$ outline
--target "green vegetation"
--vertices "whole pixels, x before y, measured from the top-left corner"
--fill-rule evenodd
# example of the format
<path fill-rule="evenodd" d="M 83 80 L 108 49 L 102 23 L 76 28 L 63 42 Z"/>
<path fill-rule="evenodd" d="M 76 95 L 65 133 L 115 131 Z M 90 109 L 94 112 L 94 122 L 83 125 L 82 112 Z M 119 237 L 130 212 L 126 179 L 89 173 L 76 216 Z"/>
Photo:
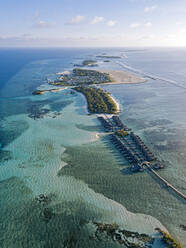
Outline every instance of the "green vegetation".
<path fill-rule="evenodd" d="M 66 81 L 58 80 L 60 81 L 55 81 L 49 82 L 50 85 L 59 86 L 73 86 L 71 83 L 71 85 Z"/>
<path fill-rule="evenodd" d="M 41 90 L 35 90 L 35 91 L 31 93 L 34 95 L 42 95 L 44 92 Z"/>
<path fill-rule="evenodd" d="M 46 90 L 48 89 L 44 90 L 36 90 L 33 92 L 31 93 L 34 95 L 41 95 L 47 92 L 54 92 L 61 89 L 62 88 L 53 88 L 55 89 L 50 89 Z"/>
<path fill-rule="evenodd" d="M 93 60 L 84 60 L 82 63 L 83 66 L 93 65 L 97 63 L 97 61 Z"/>
<path fill-rule="evenodd" d="M 171 235 L 164 231 L 158 228 L 155 229 L 162 234 L 162 240 L 167 246 L 165 247 L 170 248 L 181 248 L 180 242 L 179 244 Z"/>
<path fill-rule="evenodd" d="M 125 247 L 132 248 L 139 248 L 146 247 L 146 243 L 153 244 L 155 239 L 145 234 L 140 234 L 137 232 L 133 232 L 126 230 L 122 229 L 116 224 L 115 223 L 111 224 L 100 223 L 94 222 L 95 225 L 97 229 L 96 230 L 95 236 L 99 239 L 101 238 L 101 235 L 99 234 L 103 233 L 107 234 L 108 238 L 109 236 L 111 237 L 113 241 L 117 242 L 121 245 L 125 245 Z M 134 239 L 135 236 L 135 241 Z M 140 245 L 139 243 L 140 241 Z"/>
<path fill-rule="evenodd" d="M 88 81 L 92 81 L 92 84 L 99 83 L 104 83 L 111 82 L 113 81 L 109 75 L 108 73 L 104 73 L 94 70 L 82 69 L 77 68 L 73 69 L 73 75 L 77 77 L 87 77 L 91 80 Z"/>
<path fill-rule="evenodd" d="M 49 82 L 49 84 L 57 86 L 72 86 L 85 85 L 98 84 L 114 82 L 108 73 L 104 73 L 94 70 L 83 69 L 75 68 L 71 74 L 69 75 L 63 75 L 58 78 L 58 79 L 51 82 Z"/>
<path fill-rule="evenodd" d="M 88 109 L 90 113 L 105 113 L 112 114 L 116 113 L 117 109 L 117 107 L 115 103 L 112 99 L 109 94 L 105 92 L 101 89 L 100 88 L 96 88 L 90 87 L 92 88 L 85 87 L 79 86 L 81 87 L 76 87 L 74 88 L 75 90 L 84 94 L 87 100 L 88 104 Z"/>
<path fill-rule="evenodd" d="M 61 76 L 56 80 L 49 82 L 49 84 L 57 86 L 69 86 L 73 84 L 69 84 L 68 80 L 69 82 L 69 78 L 68 75 L 64 75 L 62 76 Z"/>
<path fill-rule="evenodd" d="M 119 136 L 124 137 L 128 135 L 128 132 L 123 129 L 119 130 L 118 130 L 114 133 Z"/>
<path fill-rule="evenodd" d="M 172 239 L 172 236 L 167 233 L 163 231 L 160 232 L 163 234 L 163 239 L 162 239 L 165 244 L 169 246 L 166 247 L 175 248 L 181 248 L 181 246 L 176 240 L 175 241 L 173 237 Z"/>

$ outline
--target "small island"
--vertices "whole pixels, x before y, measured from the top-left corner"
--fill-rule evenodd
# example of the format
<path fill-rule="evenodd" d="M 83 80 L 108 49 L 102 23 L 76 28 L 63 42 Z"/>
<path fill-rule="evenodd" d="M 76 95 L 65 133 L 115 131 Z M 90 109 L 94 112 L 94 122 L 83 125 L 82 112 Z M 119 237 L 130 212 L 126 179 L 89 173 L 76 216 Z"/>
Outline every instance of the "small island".
<path fill-rule="evenodd" d="M 58 92 L 65 89 L 64 87 L 62 88 L 58 88 L 50 89 L 40 90 L 36 90 L 33 92 L 31 93 L 34 95 L 42 95 L 46 93 L 47 92 Z"/>
<path fill-rule="evenodd" d="M 44 91 L 42 90 L 35 90 L 35 91 L 31 93 L 34 95 L 40 95 L 44 94 Z"/>
<path fill-rule="evenodd" d="M 154 229 L 159 232 L 161 234 L 161 238 L 162 242 L 166 245 L 167 248 L 171 247 L 169 248 L 181 248 L 181 244 L 174 239 L 171 235 L 163 230 L 162 230 L 158 228 Z"/>
<path fill-rule="evenodd" d="M 90 60 L 85 60 L 81 63 L 83 64 L 74 64 L 74 67 L 94 67 L 98 66 L 97 61 L 89 59 Z"/>
<path fill-rule="evenodd" d="M 100 113 L 115 114 L 118 110 L 117 105 L 110 95 L 110 94 L 101 89 L 102 88 L 87 87 L 79 86 L 81 87 L 76 87 L 73 89 L 83 94 L 86 98 L 88 105 L 88 109 L 90 113 L 95 114 L 95 113 L 102 114 Z"/>
<path fill-rule="evenodd" d="M 84 60 L 82 63 L 83 66 L 98 66 L 97 63 L 97 61 L 93 60 Z"/>
<path fill-rule="evenodd" d="M 103 58 L 106 59 L 104 58 L 111 59 L 119 59 L 122 57 L 118 56 L 106 55 L 98 55 L 95 57 L 99 58 Z"/>

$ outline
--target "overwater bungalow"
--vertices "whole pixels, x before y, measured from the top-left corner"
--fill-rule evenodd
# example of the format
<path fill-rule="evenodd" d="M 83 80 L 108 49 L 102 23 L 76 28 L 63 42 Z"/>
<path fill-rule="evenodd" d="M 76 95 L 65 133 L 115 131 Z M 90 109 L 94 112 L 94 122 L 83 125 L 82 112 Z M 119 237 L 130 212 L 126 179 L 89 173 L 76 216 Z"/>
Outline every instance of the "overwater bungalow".
<path fill-rule="evenodd" d="M 161 164 L 159 163 L 157 163 L 155 164 L 151 167 L 155 170 L 161 169 L 165 167 Z"/>
<path fill-rule="evenodd" d="M 98 117 L 99 122 L 100 121 L 104 128 L 106 132 L 108 132 L 112 131 L 113 128 L 112 127 L 111 123 L 104 118 L 102 117 Z"/>
<path fill-rule="evenodd" d="M 124 125 L 118 116 L 113 116 L 112 119 L 113 123 L 118 127 L 125 130 L 125 131 L 129 131 L 129 128 L 125 125 Z"/>
<path fill-rule="evenodd" d="M 133 172 L 139 172 L 145 170 L 138 164 L 134 164 L 136 165 L 134 165 L 129 169 Z"/>

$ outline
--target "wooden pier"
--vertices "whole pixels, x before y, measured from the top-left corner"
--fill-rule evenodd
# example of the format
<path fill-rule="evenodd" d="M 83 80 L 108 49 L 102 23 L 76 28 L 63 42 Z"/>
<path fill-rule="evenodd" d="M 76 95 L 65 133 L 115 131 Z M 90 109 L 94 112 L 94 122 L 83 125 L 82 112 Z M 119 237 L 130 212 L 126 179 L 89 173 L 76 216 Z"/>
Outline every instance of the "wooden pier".
<path fill-rule="evenodd" d="M 109 136 L 112 143 L 125 159 L 127 159 L 132 166 L 130 168 L 132 172 L 138 172 L 146 170 L 144 169 L 149 169 L 149 171 L 153 173 L 158 179 L 175 193 L 181 198 L 186 201 L 186 196 L 172 185 L 155 171 L 164 168 L 164 167 L 157 159 L 150 150 L 144 143 L 140 137 L 133 132 L 129 132 L 132 130 L 122 123 L 118 116 L 114 116 L 110 117 L 106 115 L 103 116 L 99 116 L 98 118 L 100 121 L 105 131 L 110 133 Z M 122 130 L 127 131 L 128 133 L 127 137 L 120 137 L 116 134 L 118 130 Z"/>
<path fill-rule="evenodd" d="M 186 200 L 186 197 L 183 193 L 178 190 L 171 184 L 165 179 L 161 176 L 153 169 L 147 164 L 146 163 L 147 168 L 162 182 L 169 188 L 175 192 L 178 196 L 185 200 Z"/>
<path fill-rule="evenodd" d="M 139 171 L 141 171 L 141 164 L 146 161 L 155 161 L 156 159 L 155 157 L 149 149 L 143 142 L 140 138 L 140 137 L 133 133 L 130 128 L 123 124 L 119 117 L 117 116 L 108 117 L 107 115 L 102 115 L 104 116 L 98 116 L 98 118 L 102 125 L 105 131 L 106 132 L 110 132 L 113 134 L 109 137 L 111 137 L 111 141 L 127 160 L 131 163 L 137 163 L 139 168 Z M 123 131 L 129 135 L 126 137 L 119 137 L 116 132 L 120 130 L 125 130 Z M 156 169 L 162 168 L 160 165 L 160 167 L 156 166 Z"/>
<path fill-rule="evenodd" d="M 124 125 L 118 116 L 112 116 L 112 119 L 114 123 L 115 123 L 117 127 L 126 130 L 124 131 L 129 131 L 132 129 L 129 128 L 125 125 Z"/>
<path fill-rule="evenodd" d="M 130 135 L 132 139 L 141 151 L 146 158 L 147 161 L 153 161 L 157 159 L 155 157 L 149 149 L 144 143 L 139 136 L 138 136 L 132 132 L 131 131 Z"/>
<path fill-rule="evenodd" d="M 142 162 L 141 160 L 133 149 L 129 147 L 115 135 L 113 134 L 111 134 L 110 137 L 112 142 L 115 146 L 125 158 L 130 162 L 128 163 L 138 163 Z"/>
<path fill-rule="evenodd" d="M 104 128 L 106 132 L 112 132 L 113 131 L 113 127 L 109 121 L 105 118 L 101 116 L 99 116 L 98 119 L 100 121 Z"/>

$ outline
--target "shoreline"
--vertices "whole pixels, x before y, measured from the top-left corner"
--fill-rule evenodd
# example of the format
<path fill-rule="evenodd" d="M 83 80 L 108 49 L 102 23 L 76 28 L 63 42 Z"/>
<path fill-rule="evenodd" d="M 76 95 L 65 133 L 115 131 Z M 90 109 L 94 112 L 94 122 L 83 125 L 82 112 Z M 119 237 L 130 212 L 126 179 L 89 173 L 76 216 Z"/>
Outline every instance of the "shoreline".
<path fill-rule="evenodd" d="M 90 115 L 90 114 L 93 115 L 89 112 L 88 107 L 88 105 L 87 100 L 84 94 L 80 92 L 78 92 L 82 97 L 84 99 L 85 103 L 83 107 L 83 108 L 85 112 L 85 114 Z M 110 92 L 109 94 L 110 96 L 113 101 L 116 105 L 117 109 L 116 114 L 120 113 L 121 111 L 120 105 L 117 101 L 111 94 Z M 95 113 L 95 115 L 99 115 L 99 116 L 104 114 L 105 115 L 113 116 L 112 115 L 114 114 L 100 113 L 102 114 Z"/>
<path fill-rule="evenodd" d="M 76 68 L 71 72 L 69 71 L 59 72 L 55 74 L 64 77 L 66 77 L 65 81 L 58 81 L 50 82 L 48 83 L 57 86 L 70 86 L 89 85 L 104 85 L 125 84 L 133 84 L 144 83 L 148 81 L 148 80 L 144 78 L 130 72 L 120 70 L 102 69 L 82 69 Z M 84 77 L 88 77 L 90 81 L 87 82 Z M 82 75 L 78 75 L 81 73 L 82 71 Z M 95 75 L 91 74 L 95 73 Z"/>
<path fill-rule="evenodd" d="M 34 95 L 42 95 L 48 92 L 59 92 L 66 89 L 68 87 L 59 87 L 61 88 L 57 88 L 42 90 L 36 90 L 33 92 L 31 93 Z"/>
<path fill-rule="evenodd" d="M 104 89 L 97 87 L 89 87 L 82 86 L 78 87 L 75 87 L 74 90 L 84 95 L 87 103 L 87 110 L 89 114 L 107 114 L 111 115 L 116 114 L 118 113 L 120 108 L 118 103 L 108 91 L 107 93 Z"/>
<path fill-rule="evenodd" d="M 87 108 L 87 100 L 82 101 L 80 97 L 84 98 L 83 94 L 74 96 L 62 91 L 58 93 L 46 93 L 41 97 L 30 97 L 30 104 L 37 106 L 41 104 L 48 109 L 47 102 L 51 102 L 54 108 L 58 104 L 72 98 L 74 102 L 77 96 L 80 100 L 70 107 L 66 106 L 59 112 L 63 113 L 53 120 L 49 117 L 37 120 L 29 119 L 24 112 L 21 116 L 17 110 L 21 103 L 27 102 L 28 97 L 11 99 L 7 103 L 2 101 L 2 111 L 7 109 L 7 115 L 10 109 L 13 114 L 2 119 L 2 132 L 9 135 L 9 130 L 19 131 L 20 124 L 28 122 L 29 128 L 14 140 L 11 146 L 16 159 L 11 162 L 5 161 L 1 167 L 3 176 L 9 173 L 19 176 L 24 176 L 24 180 L 29 185 L 33 184 L 33 188 L 38 190 L 36 194 L 45 193 L 48 189 L 65 198 L 56 199 L 57 208 L 54 201 L 49 207 L 57 214 L 45 225 L 41 219 L 41 229 L 36 226 L 35 230 L 28 229 L 28 237 L 24 233 L 25 242 L 29 244 L 29 237 L 33 237 L 32 242 L 33 246 L 36 230 L 37 234 L 36 246 L 38 244 L 42 227 L 47 226 L 48 231 L 51 226 L 51 234 L 56 221 L 56 230 L 59 230 L 62 239 L 63 228 L 57 225 L 62 218 L 60 212 L 68 214 L 69 224 L 71 220 L 71 207 L 73 216 L 77 213 L 75 208 L 83 209 L 82 218 L 86 220 L 85 210 L 89 208 L 101 216 L 98 210 L 90 205 L 90 200 L 104 210 L 102 198 L 93 198 L 89 190 L 85 196 L 87 203 L 86 208 L 83 204 L 82 196 L 86 193 L 86 188 L 79 186 L 79 182 L 86 182 L 88 187 L 110 199 L 118 202 L 132 212 L 137 213 L 146 213 L 159 219 L 173 235 L 184 235 L 184 231 L 178 226 L 184 223 L 184 206 L 164 191 L 149 178 L 142 174 L 132 176 L 124 175 L 120 172 L 125 166 L 125 162 L 119 160 L 117 154 L 109 152 L 110 148 L 105 141 L 105 136 L 96 143 L 92 142 L 81 145 L 81 138 L 96 127 L 101 137 L 103 131 L 97 127 L 96 115 L 84 117 L 84 113 Z M 121 113 L 121 119 L 129 125 L 133 124 L 132 128 L 145 138 L 146 142 L 154 147 L 154 152 L 159 152 L 164 159 L 171 162 L 165 172 L 167 178 L 173 180 L 184 191 L 183 176 L 180 181 L 178 176 L 183 175 L 184 170 L 176 160 L 177 154 L 183 150 L 184 146 L 175 151 L 170 156 L 169 151 L 154 146 L 159 142 L 158 136 L 166 143 L 163 147 L 168 148 L 169 142 L 174 137 L 181 143 L 182 139 L 176 134 L 184 127 L 182 109 L 182 97 L 186 96 L 179 91 L 174 94 L 174 87 L 164 86 L 163 82 L 156 86 L 157 93 L 154 98 L 150 96 L 154 89 L 145 84 L 106 86 L 98 86 L 110 92 L 110 96 L 120 103 Z M 16 211 L 6 211 L 4 215 L 5 224 L 14 219 L 24 221 L 23 208 L 32 212 L 29 204 L 24 206 L 18 196 L 23 192 L 22 197 L 27 197 L 27 192 L 18 180 L 11 177 L 11 181 L 2 181 L 2 190 L 4 203 L 2 207 L 11 207 L 10 200 L 19 207 L 22 213 L 18 216 Z M 69 167 L 77 181 L 70 178 L 61 178 L 61 182 L 55 178 L 58 166 L 61 162 L 60 150 L 67 141 L 67 148 L 73 149 L 63 158 L 69 159 L 69 166 L 63 168 L 64 171 Z M 35 76 L 39 67 L 31 64 L 27 77 L 22 73 L 16 78 L 17 82 L 28 77 L 30 72 Z M 107 207 L 113 209 L 112 204 L 109 200 L 106 204 L 105 219 L 96 221 L 109 223 Z M 117 209 L 111 215 L 111 223 L 116 221 L 115 215 L 118 219 L 123 216 Z M 169 99 L 177 97 L 179 92 L 179 105 L 169 104 Z M 15 230 L 11 228 L 9 237 L 14 238 L 22 226 L 18 230 L 15 225 Z M 170 117 L 171 113 L 180 106 L 180 113 Z M 35 221 L 32 215 L 27 217 L 34 223 L 39 223 L 40 217 Z M 81 129 L 75 132 L 77 123 L 82 124 Z M 77 201 L 67 202 L 76 195 Z M 129 95 L 133 100 L 124 102 Z M 160 106 L 159 110 L 154 113 L 152 108 L 156 108 Z M 136 91 L 140 101 L 135 101 Z M 78 114 L 73 116 L 70 109 L 74 109 L 73 112 Z M 142 223 L 133 223 L 138 225 L 140 230 Z M 71 167 L 72 156 L 74 156 L 74 162 Z M 147 101 L 143 102 L 144 96 L 147 96 Z M 76 135 L 79 143 L 74 145 L 76 141 Z M 74 224 L 72 232 L 77 229 Z M 125 225 L 125 217 L 121 220 Z M 7 239 L 6 246 L 11 241 Z M 9 198 L 11 194 L 16 197 Z M 44 68 L 47 74 L 49 70 Z M 64 221 L 68 220 L 65 215 Z M 2 233 L 7 230 L 6 226 Z M 165 123 L 168 118 L 170 122 Z M 12 192 L 8 191 L 9 186 Z M 42 236 L 42 243 L 45 237 Z M 127 92 L 125 88 L 130 88 Z M 81 102 L 84 106 L 82 110 Z M 132 103 L 132 108 L 128 107 Z M 30 160 L 26 154 L 30 155 Z M 164 97 L 167 93 L 168 97 Z M 175 158 L 171 160 L 171 156 Z M 25 221 L 25 225 L 29 222 Z M 63 236 L 66 237 L 68 233 Z"/>
<path fill-rule="evenodd" d="M 121 111 L 120 105 L 117 101 L 111 94 L 112 93 L 109 93 L 111 98 L 115 104 L 117 108 L 116 114 L 120 113 Z"/>
<path fill-rule="evenodd" d="M 144 83 L 148 81 L 144 78 L 138 76 L 132 73 L 126 72 L 127 71 L 113 70 L 99 70 L 99 72 L 104 73 L 108 73 L 111 78 L 113 81 L 114 82 L 102 83 L 99 85 L 106 85 L 123 84 L 133 84 Z"/>

